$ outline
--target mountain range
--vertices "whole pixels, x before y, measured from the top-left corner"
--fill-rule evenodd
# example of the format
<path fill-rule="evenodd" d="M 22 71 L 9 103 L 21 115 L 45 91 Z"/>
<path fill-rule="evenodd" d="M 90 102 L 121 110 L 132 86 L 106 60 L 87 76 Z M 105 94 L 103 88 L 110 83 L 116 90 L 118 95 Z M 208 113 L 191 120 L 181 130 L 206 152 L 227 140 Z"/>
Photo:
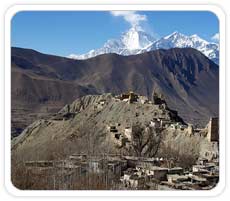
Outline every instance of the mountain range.
<path fill-rule="evenodd" d="M 192 48 L 173 48 L 168 50 L 162 49 L 142 53 L 136 55 L 124 56 L 112 53 L 100 55 L 89 59 L 79 60 L 45 54 L 29 49 L 17 48 L 13 47 L 11 53 L 11 81 L 12 131 L 15 135 L 19 134 L 22 130 L 36 119 L 43 118 L 58 111 L 65 105 L 70 103 L 76 99 L 85 95 L 100 94 L 108 93 L 119 94 L 130 91 L 146 96 L 151 99 L 155 92 L 163 94 L 170 108 L 177 110 L 179 115 L 188 123 L 204 126 L 209 120 L 210 116 L 218 116 L 219 106 L 219 66 L 199 51 Z"/>
<path fill-rule="evenodd" d="M 94 57 L 98 55 L 111 53 L 115 53 L 121 55 L 134 55 L 142 53 L 159 49 L 181 48 L 185 48 L 188 47 L 196 49 L 203 53 L 206 56 L 213 61 L 218 64 L 219 62 L 219 46 L 217 43 L 209 42 L 201 38 L 196 34 L 189 36 L 183 34 L 176 31 L 169 35 L 156 40 L 151 34 L 137 28 L 131 27 L 127 32 L 123 33 L 119 39 L 111 39 L 106 42 L 101 48 L 89 51 L 88 53 L 79 55 L 73 54 L 69 55 L 70 58 L 77 59 L 86 59 Z"/>

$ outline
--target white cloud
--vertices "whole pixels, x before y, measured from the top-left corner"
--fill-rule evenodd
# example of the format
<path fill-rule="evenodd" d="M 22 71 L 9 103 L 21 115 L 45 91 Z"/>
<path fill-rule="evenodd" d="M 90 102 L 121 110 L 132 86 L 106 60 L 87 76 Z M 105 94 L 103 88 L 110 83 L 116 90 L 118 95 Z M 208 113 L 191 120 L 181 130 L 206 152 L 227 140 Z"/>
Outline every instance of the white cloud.
<path fill-rule="evenodd" d="M 143 15 L 139 14 L 135 11 L 112 11 L 110 12 L 113 16 L 117 17 L 120 16 L 124 18 L 124 20 L 128 22 L 132 27 L 140 27 L 140 22 L 143 21 L 147 21 L 147 19 L 146 15 Z"/>
<path fill-rule="evenodd" d="M 219 33 L 214 34 L 211 38 L 213 40 L 211 41 L 219 42 Z"/>

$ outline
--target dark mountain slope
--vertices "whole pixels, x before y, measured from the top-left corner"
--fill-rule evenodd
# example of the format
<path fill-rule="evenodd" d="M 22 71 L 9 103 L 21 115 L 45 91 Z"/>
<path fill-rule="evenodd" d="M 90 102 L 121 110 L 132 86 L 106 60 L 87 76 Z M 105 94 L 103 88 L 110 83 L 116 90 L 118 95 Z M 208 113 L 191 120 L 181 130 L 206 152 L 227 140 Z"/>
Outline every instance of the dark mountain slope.
<path fill-rule="evenodd" d="M 108 54 L 102 55 L 86 60 L 74 60 L 66 58 L 43 54 L 33 50 L 18 48 L 12 48 L 12 109 L 14 112 L 12 119 L 14 123 L 21 125 L 20 120 L 21 115 L 34 113 L 36 114 L 28 119 L 35 120 L 37 114 L 46 115 L 58 110 L 67 103 L 70 103 L 78 97 L 89 94 L 100 94 L 109 92 L 117 94 L 131 90 L 151 98 L 154 91 L 163 93 L 170 107 L 179 111 L 179 115 L 183 117 L 185 121 L 201 125 L 206 124 L 210 116 L 214 116 L 218 115 L 219 98 L 219 67 L 197 50 L 189 48 L 182 49 L 178 48 L 167 50 L 158 50 L 137 55 L 131 56 L 121 56 L 114 54 Z M 28 120 L 23 120 L 21 124 L 28 125 Z"/>

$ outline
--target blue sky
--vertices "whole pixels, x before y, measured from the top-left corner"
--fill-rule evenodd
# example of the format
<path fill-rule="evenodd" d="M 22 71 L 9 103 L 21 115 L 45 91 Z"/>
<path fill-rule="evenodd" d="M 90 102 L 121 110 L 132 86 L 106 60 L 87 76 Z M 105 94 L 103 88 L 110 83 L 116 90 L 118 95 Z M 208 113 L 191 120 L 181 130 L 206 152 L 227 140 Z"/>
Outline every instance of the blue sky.
<path fill-rule="evenodd" d="M 11 46 L 30 48 L 45 53 L 63 56 L 66 56 L 72 54 L 80 54 L 88 52 L 89 50 L 101 47 L 108 39 L 117 38 L 124 32 L 128 30 L 132 25 L 133 21 L 138 23 L 141 27 L 159 38 L 167 35 L 175 31 L 178 31 L 187 35 L 197 34 L 210 42 L 213 35 L 219 32 L 219 24 L 218 19 L 213 13 L 206 11 L 151 11 L 147 12 L 143 11 L 133 13 L 129 15 L 112 14 L 106 11 L 49 11 L 25 11 L 17 13 L 12 19 L 11 24 Z"/>

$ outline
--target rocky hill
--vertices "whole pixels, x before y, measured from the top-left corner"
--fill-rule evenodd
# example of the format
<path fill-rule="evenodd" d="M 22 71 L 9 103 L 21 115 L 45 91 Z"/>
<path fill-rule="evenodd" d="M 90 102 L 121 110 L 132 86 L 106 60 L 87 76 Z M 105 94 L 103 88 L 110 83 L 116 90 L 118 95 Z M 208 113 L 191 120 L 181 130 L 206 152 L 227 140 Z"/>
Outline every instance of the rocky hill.
<path fill-rule="evenodd" d="M 156 122 L 160 123 L 161 120 L 168 124 L 178 122 L 182 125 L 185 125 L 182 119 L 178 116 L 176 112 L 168 108 L 165 102 L 159 99 L 155 103 L 150 101 L 145 97 L 139 96 L 130 101 L 129 95 L 119 96 L 113 96 L 110 94 L 106 94 L 102 95 L 88 95 L 78 99 L 71 104 L 66 106 L 61 110 L 46 120 L 42 119 L 36 121 L 25 129 L 22 134 L 12 141 L 12 151 L 25 159 L 36 160 L 45 160 L 59 157 L 77 152 L 96 154 L 109 153 L 120 153 L 120 151 L 125 151 L 127 147 L 126 140 L 131 141 L 130 130 L 134 124 L 138 123 L 147 126 Z"/>
<path fill-rule="evenodd" d="M 218 116 L 219 98 L 219 67 L 200 52 L 194 49 L 188 48 L 178 48 L 166 50 L 158 50 L 131 56 L 122 56 L 114 54 L 108 54 L 102 55 L 86 60 L 76 60 L 44 54 L 28 49 L 16 48 L 12 48 L 12 92 L 12 132 L 18 133 L 35 120 L 48 115 L 51 115 L 56 112 L 66 104 L 69 104 L 77 98 L 90 94 L 99 94 L 108 93 L 119 94 L 131 90 L 146 96 L 151 99 L 154 91 L 164 94 L 170 108 L 177 110 L 180 116 L 187 122 L 203 125 L 207 123 L 210 116 Z"/>
<path fill-rule="evenodd" d="M 53 160 L 62 159 L 74 153 L 84 153 L 90 155 L 99 155 L 106 153 L 130 155 L 135 155 L 132 146 L 134 142 L 133 127 L 138 124 L 146 128 L 144 132 L 151 128 L 153 132 L 148 136 L 142 133 L 141 135 L 143 141 L 146 141 L 146 137 L 151 137 L 151 143 L 157 141 L 156 149 L 160 146 L 158 153 L 168 153 L 169 145 L 174 149 L 181 146 L 180 151 L 187 150 L 192 147 L 191 153 L 195 150 L 199 154 L 199 147 L 201 142 L 205 139 L 199 135 L 194 135 L 190 127 L 185 124 L 182 118 L 178 116 L 177 112 L 168 108 L 167 104 L 161 95 L 155 93 L 153 101 L 149 101 L 146 97 L 135 94 L 131 92 L 130 94 L 123 94 L 119 96 L 114 96 L 110 94 L 96 95 L 88 95 L 78 99 L 71 104 L 67 105 L 58 112 L 46 120 L 42 119 L 36 121 L 27 127 L 21 135 L 13 139 L 12 144 L 12 159 L 21 161 L 32 160 Z M 183 144 L 184 142 L 190 142 L 185 147 Z M 177 143 L 172 145 L 173 140 Z M 163 145 L 168 144 L 166 149 Z"/>

